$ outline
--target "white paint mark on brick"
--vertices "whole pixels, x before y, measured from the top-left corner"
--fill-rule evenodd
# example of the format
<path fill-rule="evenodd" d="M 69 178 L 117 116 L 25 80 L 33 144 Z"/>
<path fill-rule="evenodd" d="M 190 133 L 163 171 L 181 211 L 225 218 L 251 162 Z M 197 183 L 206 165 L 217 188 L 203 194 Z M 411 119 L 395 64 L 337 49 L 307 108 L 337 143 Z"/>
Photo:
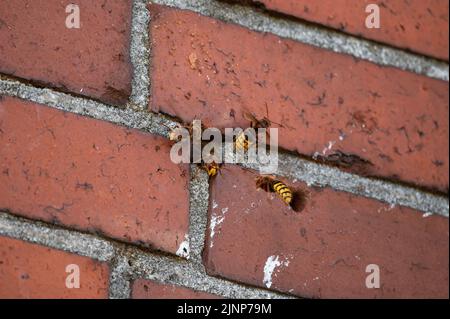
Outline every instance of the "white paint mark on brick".
<path fill-rule="evenodd" d="M 226 213 L 227 213 L 229 209 L 230 208 L 226 207 L 221 209 L 221 215 L 212 215 L 210 223 L 210 248 L 212 248 L 214 244 L 213 242 L 213 238 L 215 235 L 215 231 L 217 226 L 218 226 L 224 221 Z M 213 209 L 214 207 L 214 201 L 213 203 Z M 216 206 L 217 208 L 217 204 L 216 202 Z"/>
<path fill-rule="evenodd" d="M 322 155 L 326 155 L 329 151 L 331 151 L 333 147 L 336 143 L 336 141 L 329 141 L 327 146 L 322 150 Z"/>
<path fill-rule="evenodd" d="M 384 207 L 384 206 L 379 208 L 377 211 L 379 213 L 392 211 L 396 206 L 395 204 L 390 204 L 389 207 Z"/>
<path fill-rule="evenodd" d="M 267 288 L 271 288 L 272 284 L 272 277 L 281 270 L 278 268 L 282 266 L 287 267 L 290 262 L 286 257 L 284 261 L 280 261 L 280 256 L 276 255 L 273 255 L 268 257 L 265 264 L 264 269 L 264 276 L 263 283 Z"/>
<path fill-rule="evenodd" d="M 326 156 L 332 149 L 336 143 L 336 141 L 329 141 L 327 145 L 322 151 L 321 153 L 317 152 L 314 153 L 312 157 L 315 161 L 316 160 L 320 157 L 318 156 Z"/>

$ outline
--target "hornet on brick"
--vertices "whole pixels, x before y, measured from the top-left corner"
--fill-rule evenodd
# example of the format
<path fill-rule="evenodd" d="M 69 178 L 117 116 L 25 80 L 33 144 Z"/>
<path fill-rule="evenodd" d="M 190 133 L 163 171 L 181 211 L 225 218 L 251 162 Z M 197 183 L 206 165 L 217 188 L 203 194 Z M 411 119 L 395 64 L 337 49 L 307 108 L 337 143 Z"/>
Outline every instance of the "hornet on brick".
<path fill-rule="evenodd" d="M 214 161 L 210 163 L 204 163 L 202 164 L 202 168 L 206 171 L 209 177 L 211 178 L 217 175 L 218 171 L 219 173 L 221 168 L 220 166 L 222 165 L 215 163 Z"/>
<path fill-rule="evenodd" d="M 244 110 L 243 115 L 244 119 L 250 121 L 250 127 L 256 130 L 262 128 L 266 129 L 270 127 L 273 123 L 278 124 L 279 126 L 283 126 L 279 124 L 274 122 L 272 122 L 268 117 L 268 112 L 267 103 L 266 105 L 266 109 L 267 117 L 265 117 L 259 120 L 254 114 Z M 235 142 L 235 146 L 237 150 L 243 150 L 247 151 L 248 149 L 251 145 L 251 143 L 248 138 L 243 131 L 236 137 Z"/>
<path fill-rule="evenodd" d="M 260 176 L 256 178 L 256 187 L 262 189 L 267 192 L 275 192 L 282 200 L 286 205 L 292 208 L 295 212 L 300 212 L 304 209 L 308 195 L 307 195 L 306 191 L 299 189 L 293 190 L 283 182 L 268 176 Z"/>

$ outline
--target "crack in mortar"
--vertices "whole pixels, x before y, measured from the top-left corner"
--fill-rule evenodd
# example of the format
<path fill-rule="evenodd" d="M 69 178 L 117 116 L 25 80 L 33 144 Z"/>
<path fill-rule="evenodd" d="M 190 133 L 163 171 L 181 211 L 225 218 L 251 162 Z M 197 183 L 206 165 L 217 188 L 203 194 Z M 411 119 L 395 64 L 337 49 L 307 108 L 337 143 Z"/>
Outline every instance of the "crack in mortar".
<path fill-rule="evenodd" d="M 259 288 L 247 286 L 241 284 L 207 275 L 202 265 L 197 263 L 187 262 L 177 257 L 171 257 L 154 253 L 145 252 L 139 248 L 99 238 L 93 235 L 87 234 L 72 230 L 63 229 L 41 222 L 34 221 L 0 212 L 0 235 L 22 240 L 77 254 L 108 263 L 111 268 L 109 298 L 129 298 L 131 291 L 131 282 L 138 278 L 153 280 L 166 284 L 172 284 L 229 298 L 294 298 L 291 296 Z"/>
<path fill-rule="evenodd" d="M 379 44 L 352 36 L 329 30 L 323 27 L 310 25 L 295 21 L 290 21 L 271 16 L 262 12 L 257 12 L 254 8 L 237 4 L 232 4 L 210 0 L 152 0 L 153 3 L 191 11 L 223 21 L 240 25 L 254 31 L 271 33 L 281 37 L 290 39 L 339 53 L 347 54 L 381 65 L 394 67 L 449 82 L 449 68 L 447 63 Z"/>
<path fill-rule="evenodd" d="M 148 101 L 151 83 L 149 73 L 149 59 L 150 53 L 148 27 L 150 20 L 150 15 L 146 6 L 146 0 L 134 0 L 132 10 L 132 24 L 131 33 L 130 56 L 133 67 L 132 92 L 130 98 L 130 107 L 135 107 L 139 110 L 146 110 L 148 107 Z"/>

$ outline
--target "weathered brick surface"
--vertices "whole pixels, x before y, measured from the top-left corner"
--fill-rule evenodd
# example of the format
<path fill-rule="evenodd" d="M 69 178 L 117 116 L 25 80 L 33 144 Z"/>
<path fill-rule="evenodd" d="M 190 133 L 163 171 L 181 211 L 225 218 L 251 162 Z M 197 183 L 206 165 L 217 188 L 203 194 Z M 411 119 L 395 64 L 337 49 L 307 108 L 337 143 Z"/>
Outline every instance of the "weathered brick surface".
<path fill-rule="evenodd" d="M 25 242 L 0 236 L 0 298 L 89 298 L 108 298 L 109 267 L 105 264 L 88 258 Z M 66 288 L 66 278 L 72 272 L 66 273 L 66 267 L 71 264 L 78 265 L 80 272 L 80 288 Z"/>
<path fill-rule="evenodd" d="M 14 213 L 83 230 L 102 233 L 115 238 L 144 245 L 176 253 L 188 230 L 188 167 L 174 164 L 169 159 L 170 144 L 167 139 L 61 111 L 15 98 L 3 97 L 0 102 L 0 208 Z"/>
<path fill-rule="evenodd" d="M 57 88 L 92 97 L 108 103 L 125 104 L 131 91 L 131 67 L 129 53 L 131 14 L 131 0 L 119 1 L 100 1 L 82 0 L 76 1 L 80 8 L 81 29 L 67 29 L 65 22 L 68 15 L 65 11 L 66 6 L 74 2 L 69 0 L 57 1 L 36 0 L 38 1 L 17 0 L 0 2 L 0 72 L 39 83 L 44 86 Z"/>
<path fill-rule="evenodd" d="M 309 189 L 297 182 L 285 181 L 290 185 L 308 190 L 310 194 L 303 212 L 296 213 L 289 209 L 276 197 L 255 188 L 254 174 L 237 167 L 229 167 L 212 182 L 209 228 L 204 259 L 209 273 L 239 281 L 295 294 L 304 297 L 360 297 L 364 298 L 381 297 L 389 298 L 408 297 L 431 297 L 448 298 L 449 250 L 448 219 L 440 216 L 423 217 L 421 213 L 406 208 L 390 206 L 376 201 L 326 189 Z M 381 273 L 381 289 L 366 289 L 366 267 L 369 263 L 379 265 Z M 270 275 L 270 258 L 279 264 Z"/>
<path fill-rule="evenodd" d="M 219 297 L 211 294 L 197 291 L 184 287 L 167 284 L 160 283 L 149 280 L 139 279 L 134 281 L 132 287 L 132 298 L 135 299 L 214 299 Z"/>
<path fill-rule="evenodd" d="M 349 0 L 323 0 L 319 1 L 297 0 L 259 0 L 255 2 L 264 4 L 267 9 L 277 11 L 303 19 L 331 27 L 348 33 L 388 44 L 397 47 L 406 49 L 438 58 L 448 60 L 449 44 L 449 2 L 445 0 L 414 0 L 410 1 L 394 0 L 377 0 L 371 1 Z M 377 4 L 380 9 L 380 29 L 366 29 L 365 20 L 368 15 L 365 11 L 368 4 Z"/>
<path fill-rule="evenodd" d="M 201 119 L 206 126 L 223 127 L 248 127 L 249 123 L 241 117 L 243 110 L 249 110 L 261 118 L 267 114 L 266 105 L 271 121 L 284 125 L 279 129 L 279 146 L 309 156 L 316 156 L 356 173 L 402 181 L 444 191 L 448 191 L 448 115 L 448 83 L 387 67 L 381 67 L 374 64 L 274 36 L 250 31 L 241 27 L 188 12 L 150 4 L 152 19 L 150 28 L 152 43 L 152 90 L 151 109 L 174 115 L 188 122 L 195 118 Z"/>

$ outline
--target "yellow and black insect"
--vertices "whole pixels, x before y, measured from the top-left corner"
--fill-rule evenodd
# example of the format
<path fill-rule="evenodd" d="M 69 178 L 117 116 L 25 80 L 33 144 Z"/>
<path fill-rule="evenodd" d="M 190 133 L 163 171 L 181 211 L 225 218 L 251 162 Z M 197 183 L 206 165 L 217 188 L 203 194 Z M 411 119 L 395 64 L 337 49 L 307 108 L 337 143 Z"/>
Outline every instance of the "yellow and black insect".
<path fill-rule="evenodd" d="M 235 143 L 236 150 L 243 150 L 247 151 L 249 148 L 250 144 L 248 138 L 244 133 L 245 132 L 241 132 L 236 138 Z"/>
<path fill-rule="evenodd" d="M 287 205 L 290 205 L 292 201 L 293 197 L 293 194 L 290 188 L 280 181 L 274 181 L 272 187 L 274 190 L 282 199 Z"/>
<path fill-rule="evenodd" d="M 294 211 L 298 212 L 302 211 L 305 207 L 307 196 L 306 191 L 298 189 L 293 190 L 283 182 L 268 176 L 259 176 L 256 180 L 256 184 L 257 188 L 260 188 L 267 192 L 275 192 L 282 200 L 285 204 L 291 207 Z"/>
<path fill-rule="evenodd" d="M 255 115 L 249 112 L 243 112 L 243 116 L 246 120 L 250 121 L 250 127 L 255 129 L 264 128 L 269 128 L 271 124 L 271 121 L 266 117 L 265 116 L 262 120 L 258 120 L 255 116 Z M 235 146 L 237 150 L 243 150 L 247 151 L 248 149 L 252 144 L 249 140 L 247 134 L 246 136 L 243 130 L 236 138 L 235 141 Z"/>
<path fill-rule="evenodd" d="M 203 163 L 202 166 L 206 171 L 209 177 L 213 177 L 217 175 L 217 174 L 220 170 L 220 165 L 214 162 L 210 162 L 212 163 Z"/>

